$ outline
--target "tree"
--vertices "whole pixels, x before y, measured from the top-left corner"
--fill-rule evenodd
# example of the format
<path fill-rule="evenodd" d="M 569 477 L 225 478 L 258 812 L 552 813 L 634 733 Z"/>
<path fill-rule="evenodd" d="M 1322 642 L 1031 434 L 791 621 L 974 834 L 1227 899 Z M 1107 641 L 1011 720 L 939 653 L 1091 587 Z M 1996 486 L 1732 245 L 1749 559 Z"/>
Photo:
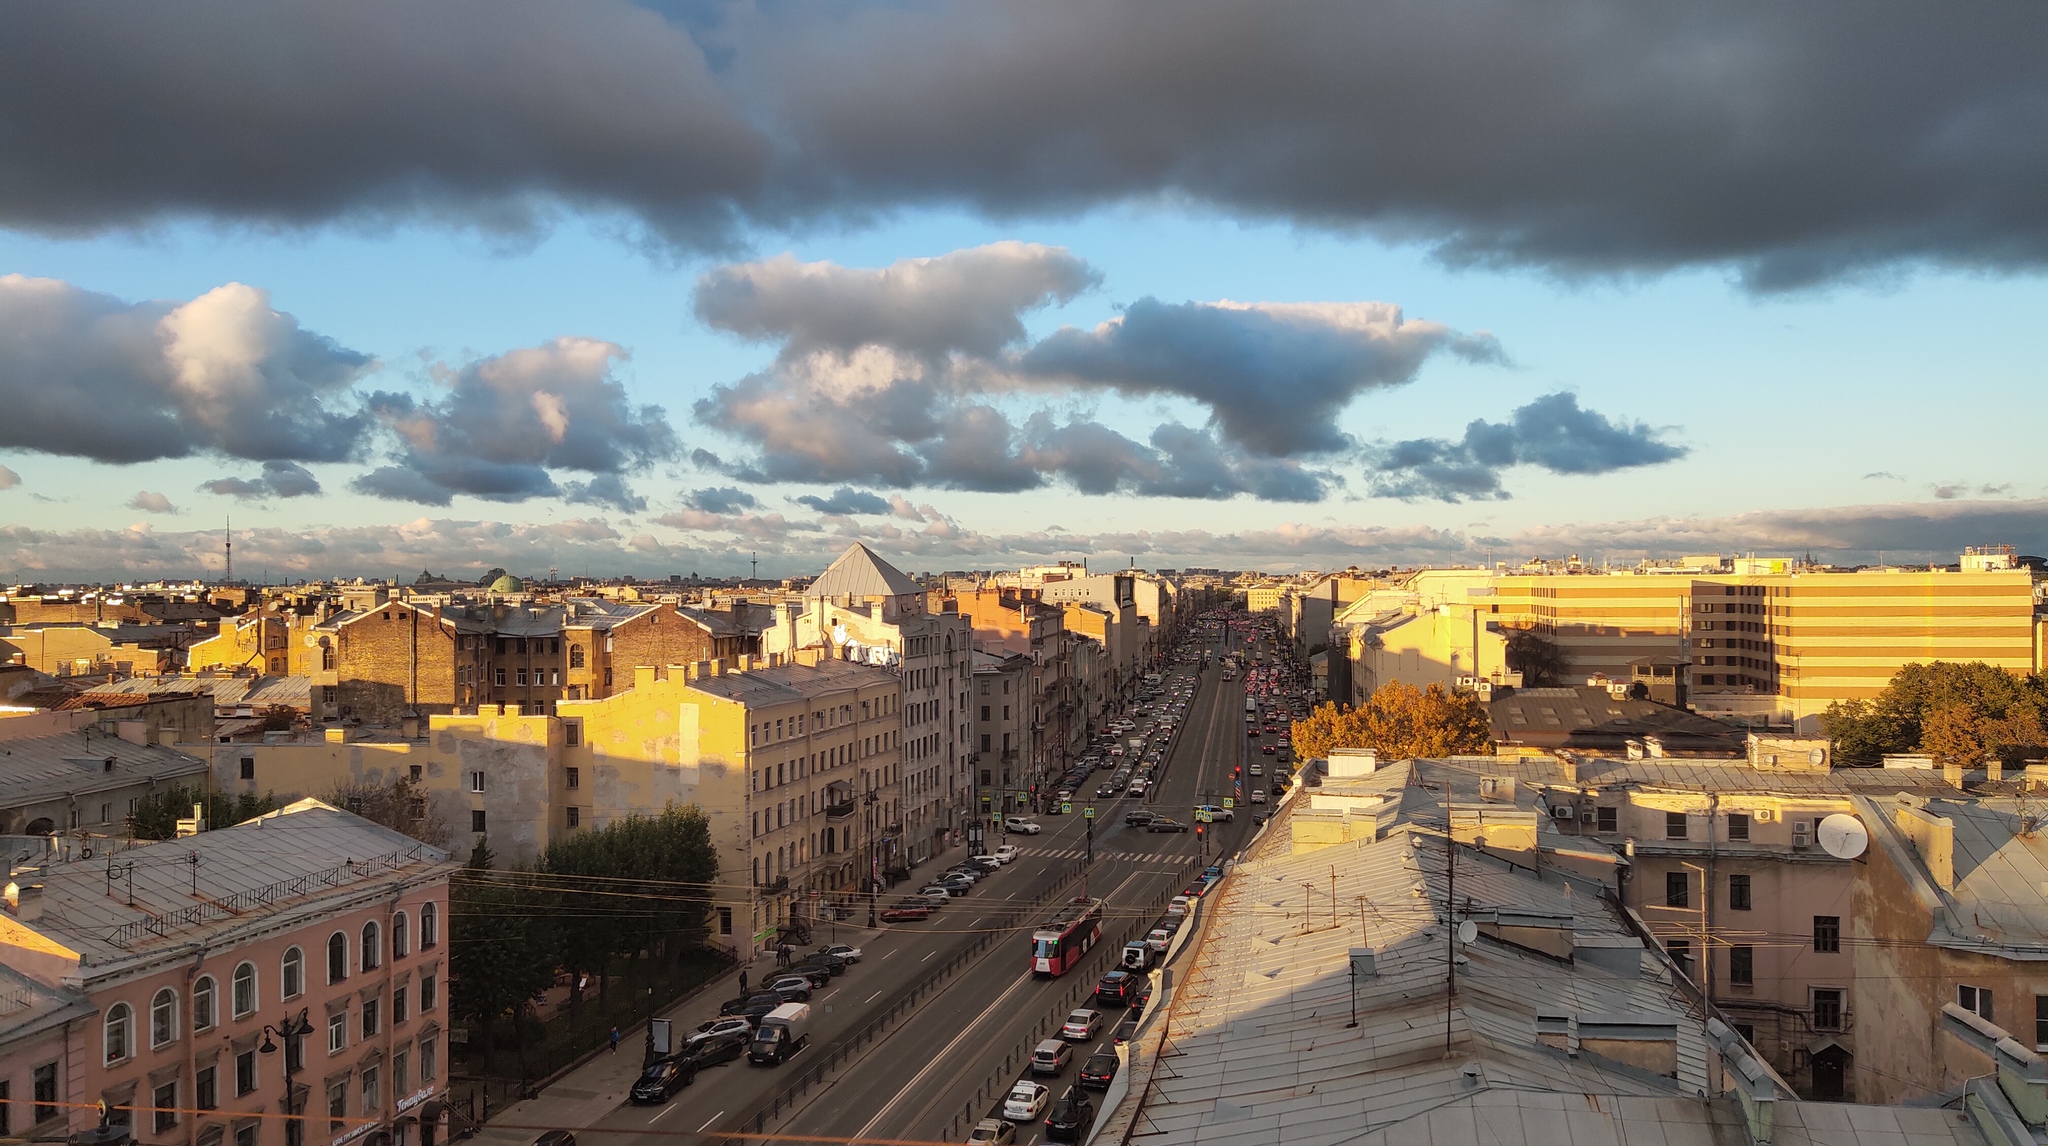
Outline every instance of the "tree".
<path fill-rule="evenodd" d="M 130 834 L 137 840 L 166 840 L 175 838 L 177 821 L 191 816 L 194 805 L 203 803 L 206 807 L 205 830 L 214 830 L 235 825 L 275 810 L 279 807 L 274 797 L 270 795 L 207 793 L 196 787 L 177 786 L 141 797 L 129 821 Z"/>
<path fill-rule="evenodd" d="M 1510 629 L 1505 638 L 1505 658 L 1508 669 L 1521 673 L 1525 687 L 1542 687 L 1559 684 L 1570 670 L 1569 659 L 1554 641 L 1532 628 Z"/>
<path fill-rule="evenodd" d="M 388 787 L 357 780 L 345 780 L 337 783 L 325 800 L 332 805 L 436 847 L 447 848 L 453 837 L 453 831 L 445 816 L 434 810 L 425 790 L 408 776 L 402 776 Z"/>
<path fill-rule="evenodd" d="M 529 998 L 552 983 L 558 955 L 553 943 L 556 933 L 544 897 L 519 880 L 519 873 L 492 873 L 492 857 L 486 842 L 480 838 L 468 864 L 450 882 L 450 1007 L 455 1017 L 474 1022 L 483 1056 L 488 1062 L 493 1044 L 492 1030 L 497 1020 L 509 1016 L 516 1020 Z"/>
<path fill-rule="evenodd" d="M 1485 707 L 1476 694 L 1449 692 L 1439 683 L 1420 689 L 1396 680 L 1376 690 L 1364 706 L 1347 712 L 1334 704 L 1322 704 L 1304 720 L 1293 723 L 1291 739 L 1300 758 L 1327 757 L 1332 748 L 1370 748 L 1389 758 L 1433 758 L 1491 752 L 1490 728 Z"/>
<path fill-rule="evenodd" d="M 1991 754 L 2016 758 L 2036 753 L 2048 742 L 2048 683 L 2036 674 L 2018 675 L 1982 662 L 1934 662 L 1904 666 L 1875 698 L 1833 703 L 1821 714 L 1822 733 L 1834 741 L 1836 760 L 1852 764 L 1875 764 L 1887 753 L 1925 752 L 1944 764 L 1978 764 Z"/>

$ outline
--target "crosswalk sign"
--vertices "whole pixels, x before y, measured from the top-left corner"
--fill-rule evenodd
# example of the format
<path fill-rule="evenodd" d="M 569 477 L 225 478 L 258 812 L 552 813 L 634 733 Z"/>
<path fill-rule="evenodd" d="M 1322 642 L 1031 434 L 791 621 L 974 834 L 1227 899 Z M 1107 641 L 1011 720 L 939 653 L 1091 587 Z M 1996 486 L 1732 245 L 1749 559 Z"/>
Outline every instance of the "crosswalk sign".
<path fill-rule="evenodd" d="M 1200 823 L 1210 823 L 1214 821 L 1214 813 L 1205 807 L 1195 809 L 1194 816 L 1195 820 Z"/>
<path fill-rule="evenodd" d="M 1223 800 L 1223 808 L 1230 809 L 1234 808 L 1234 799 L 1230 797 L 1225 797 Z"/>
<path fill-rule="evenodd" d="M 1061 814 L 1072 814 L 1072 806 L 1070 802 L 1062 802 L 1060 806 Z"/>

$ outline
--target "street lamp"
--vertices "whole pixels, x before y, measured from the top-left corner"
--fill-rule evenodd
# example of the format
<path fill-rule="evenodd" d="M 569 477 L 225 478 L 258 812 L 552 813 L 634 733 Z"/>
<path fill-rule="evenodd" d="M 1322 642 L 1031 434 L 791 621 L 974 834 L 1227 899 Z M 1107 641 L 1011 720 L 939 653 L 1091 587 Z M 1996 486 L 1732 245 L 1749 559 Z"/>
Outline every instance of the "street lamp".
<path fill-rule="evenodd" d="M 292 1048 L 291 1041 L 311 1034 L 314 1029 L 308 1018 L 308 1010 L 303 1008 L 296 1017 L 286 1016 L 280 1025 L 265 1024 L 261 1030 L 263 1041 L 257 1050 L 264 1054 L 276 1053 L 277 1045 L 272 1040 L 273 1035 L 287 1045 L 284 1058 L 285 1111 L 287 1115 L 286 1132 L 288 1146 L 299 1146 L 303 1139 L 303 1123 L 296 1117 L 299 1113 L 293 1081 L 294 1075 L 302 1066 Z"/>

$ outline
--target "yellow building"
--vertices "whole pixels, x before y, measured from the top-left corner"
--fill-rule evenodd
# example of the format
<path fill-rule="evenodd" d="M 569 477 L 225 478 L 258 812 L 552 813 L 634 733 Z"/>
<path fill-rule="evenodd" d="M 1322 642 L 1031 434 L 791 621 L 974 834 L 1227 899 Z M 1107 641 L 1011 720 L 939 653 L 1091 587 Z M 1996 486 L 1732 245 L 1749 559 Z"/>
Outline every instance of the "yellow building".
<path fill-rule="evenodd" d="M 1246 590 L 1247 598 L 1247 611 L 1254 613 L 1276 610 L 1285 586 L 1276 584 L 1272 585 L 1250 587 Z"/>
<path fill-rule="evenodd" d="M 313 631 L 314 616 L 260 611 L 219 620 L 217 635 L 192 643 L 187 652 L 187 668 L 193 672 L 211 668 L 224 671 L 246 668 L 268 675 L 309 675 L 320 667 L 320 647 L 304 638 Z"/>
<path fill-rule="evenodd" d="M 1350 619 L 1350 702 L 1360 706 L 1379 688 L 1396 680 L 1421 689 L 1436 683 L 1450 690 L 1477 677 L 1497 683 L 1519 683 L 1519 676 L 1506 671 L 1504 632 L 1484 605 L 1449 604 L 1410 606 L 1362 620 L 1349 610 L 1340 622 Z"/>

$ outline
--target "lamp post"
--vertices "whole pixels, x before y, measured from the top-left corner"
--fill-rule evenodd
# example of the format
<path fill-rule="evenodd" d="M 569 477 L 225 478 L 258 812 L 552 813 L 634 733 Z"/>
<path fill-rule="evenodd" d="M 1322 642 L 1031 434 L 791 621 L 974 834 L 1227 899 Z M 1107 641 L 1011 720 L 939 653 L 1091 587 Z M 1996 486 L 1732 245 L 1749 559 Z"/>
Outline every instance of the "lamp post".
<path fill-rule="evenodd" d="M 258 1049 L 261 1054 L 276 1053 L 277 1047 L 271 1036 L 285 1043 L 284 1070 L 286 1129 L 287 1146 L 300 1146 L 303 1141 L 303 1123 L 300 1119 L 293 1078 L 302 1065 L 292 1045 L 292 1040 L 310 1035 L 314 1029 L 308 1018 L 308 1011 L 303 1007 L 297 1016 L 286 1016 L 279 1025 L 266 1024 L 262 1027 L 263 1041 Z"/>

